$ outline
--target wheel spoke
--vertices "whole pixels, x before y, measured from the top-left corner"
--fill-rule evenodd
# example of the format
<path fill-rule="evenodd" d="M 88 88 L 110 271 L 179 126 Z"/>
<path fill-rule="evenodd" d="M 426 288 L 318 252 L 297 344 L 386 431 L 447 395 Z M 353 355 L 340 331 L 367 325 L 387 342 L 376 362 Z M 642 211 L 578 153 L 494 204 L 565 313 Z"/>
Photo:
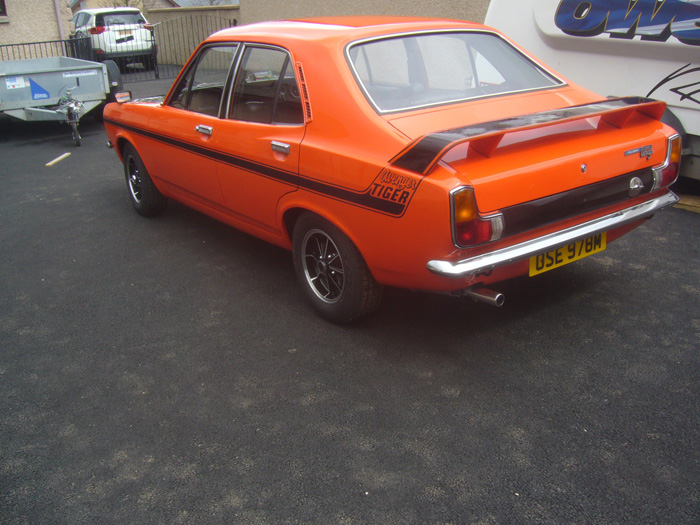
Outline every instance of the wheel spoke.
<path fill-rule="evenodd" d="M 342 259 L 333 240 L 324 232 L 317 230 L 308 233 L 304 245 L 304 253 L 303 257 L 305 273 L 310 286 L 318 297 L 328 303 L 333 303 L 339 300 L 342 295 L 344 287 L 344 271 Z"/>
<path fill-rule="evenodd" d="M 338 295 L 342 292 L 344 281 L 344 276 L 341 274 L 334 274 L 330 274 L 328 279 L 329 285 L 332 283 Z"/>

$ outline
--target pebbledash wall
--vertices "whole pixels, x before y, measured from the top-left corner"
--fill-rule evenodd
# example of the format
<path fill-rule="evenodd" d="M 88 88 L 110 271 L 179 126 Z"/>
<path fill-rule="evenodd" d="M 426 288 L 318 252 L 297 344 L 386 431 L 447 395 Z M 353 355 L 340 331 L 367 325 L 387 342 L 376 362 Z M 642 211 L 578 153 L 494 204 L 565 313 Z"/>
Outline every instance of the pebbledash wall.
<path fill-rule="evenodd" d="M 307 0 L 295 2 L 285 2 L 278 0 L 240 0 L 240 22 L 244 24 L 267 20 L 340 15 L 385 15 L 424 16 L 468 20 L 483 23 L 490 0 L 430 0 L 426 1 L 406 0 L 356 0 L 352 1 L 342 0 Z"/>
<path fill-rule="evenodd" d="M 14 44 L 28 42 L 37 42 L 57 40 L 67 38 L 71 30 L 69 22 L 72 15 L 67 0 L 5 0 L 6 16 L 0 16 L 0 44 Z"/>

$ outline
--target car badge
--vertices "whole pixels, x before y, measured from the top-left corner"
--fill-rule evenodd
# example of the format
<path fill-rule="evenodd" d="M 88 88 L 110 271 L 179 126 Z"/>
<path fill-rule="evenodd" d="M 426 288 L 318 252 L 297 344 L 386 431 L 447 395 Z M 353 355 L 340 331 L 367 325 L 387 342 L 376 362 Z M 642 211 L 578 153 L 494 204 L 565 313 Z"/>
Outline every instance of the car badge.
<path fill-rule="evenodd" d="M 651 145 L 647 145 L 642 147 L 636 148 L 625 152 L 625 156 L 632 155 L 639 152 L 640 157 L 644 157 L 649 160 L 653 153 L 653 149 Z"/>
<path fill-rule="evenodd" d="M 635 176 L 630 181 L 630 186 L 629 193 L 630 197 L 634 197 L 640 194 L 644 187 L 644 183 L 640 178 Z"/>

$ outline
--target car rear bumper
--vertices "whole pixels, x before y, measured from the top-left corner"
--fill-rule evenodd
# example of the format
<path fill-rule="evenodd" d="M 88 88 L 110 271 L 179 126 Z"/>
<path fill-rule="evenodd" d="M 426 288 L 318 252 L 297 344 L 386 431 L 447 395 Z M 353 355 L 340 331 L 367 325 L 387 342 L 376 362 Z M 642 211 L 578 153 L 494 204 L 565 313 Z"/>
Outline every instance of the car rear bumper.
<path fill-rule="evenodd" d="M 428 270 L 439 275 L 456 278 L 461 277 L 468 277 L 519 261 L 555 249 L 596 234 L 626 225 L 633 222 L 650 216 L 659 210 L 675 204 L 679 199 L 672 191 L 663 195 L 642 203 L 587 222 L 582 224 L 546 235 L 488 253 L 457 261 L 432 260 L 427 263 Z"/>

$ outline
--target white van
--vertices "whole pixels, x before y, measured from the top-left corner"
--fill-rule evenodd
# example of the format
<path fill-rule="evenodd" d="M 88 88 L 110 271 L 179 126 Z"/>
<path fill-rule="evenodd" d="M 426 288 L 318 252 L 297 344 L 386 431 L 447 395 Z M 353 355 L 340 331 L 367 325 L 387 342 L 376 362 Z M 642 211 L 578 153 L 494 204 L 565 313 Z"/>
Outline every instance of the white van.
<path fill-rule="evenodd" d="M 634 3 L 627 0 L 491 0 L 484 23 L 504 32 L 516 42 L 572 81 L 603 95 L 616 96 L 638 95 L 666 101 L 668 110 L 663 120 L 677 129 L 683 136 L 684 143 L 682 175 L 700 180 L 700 0 L 638 0 Z"/>

